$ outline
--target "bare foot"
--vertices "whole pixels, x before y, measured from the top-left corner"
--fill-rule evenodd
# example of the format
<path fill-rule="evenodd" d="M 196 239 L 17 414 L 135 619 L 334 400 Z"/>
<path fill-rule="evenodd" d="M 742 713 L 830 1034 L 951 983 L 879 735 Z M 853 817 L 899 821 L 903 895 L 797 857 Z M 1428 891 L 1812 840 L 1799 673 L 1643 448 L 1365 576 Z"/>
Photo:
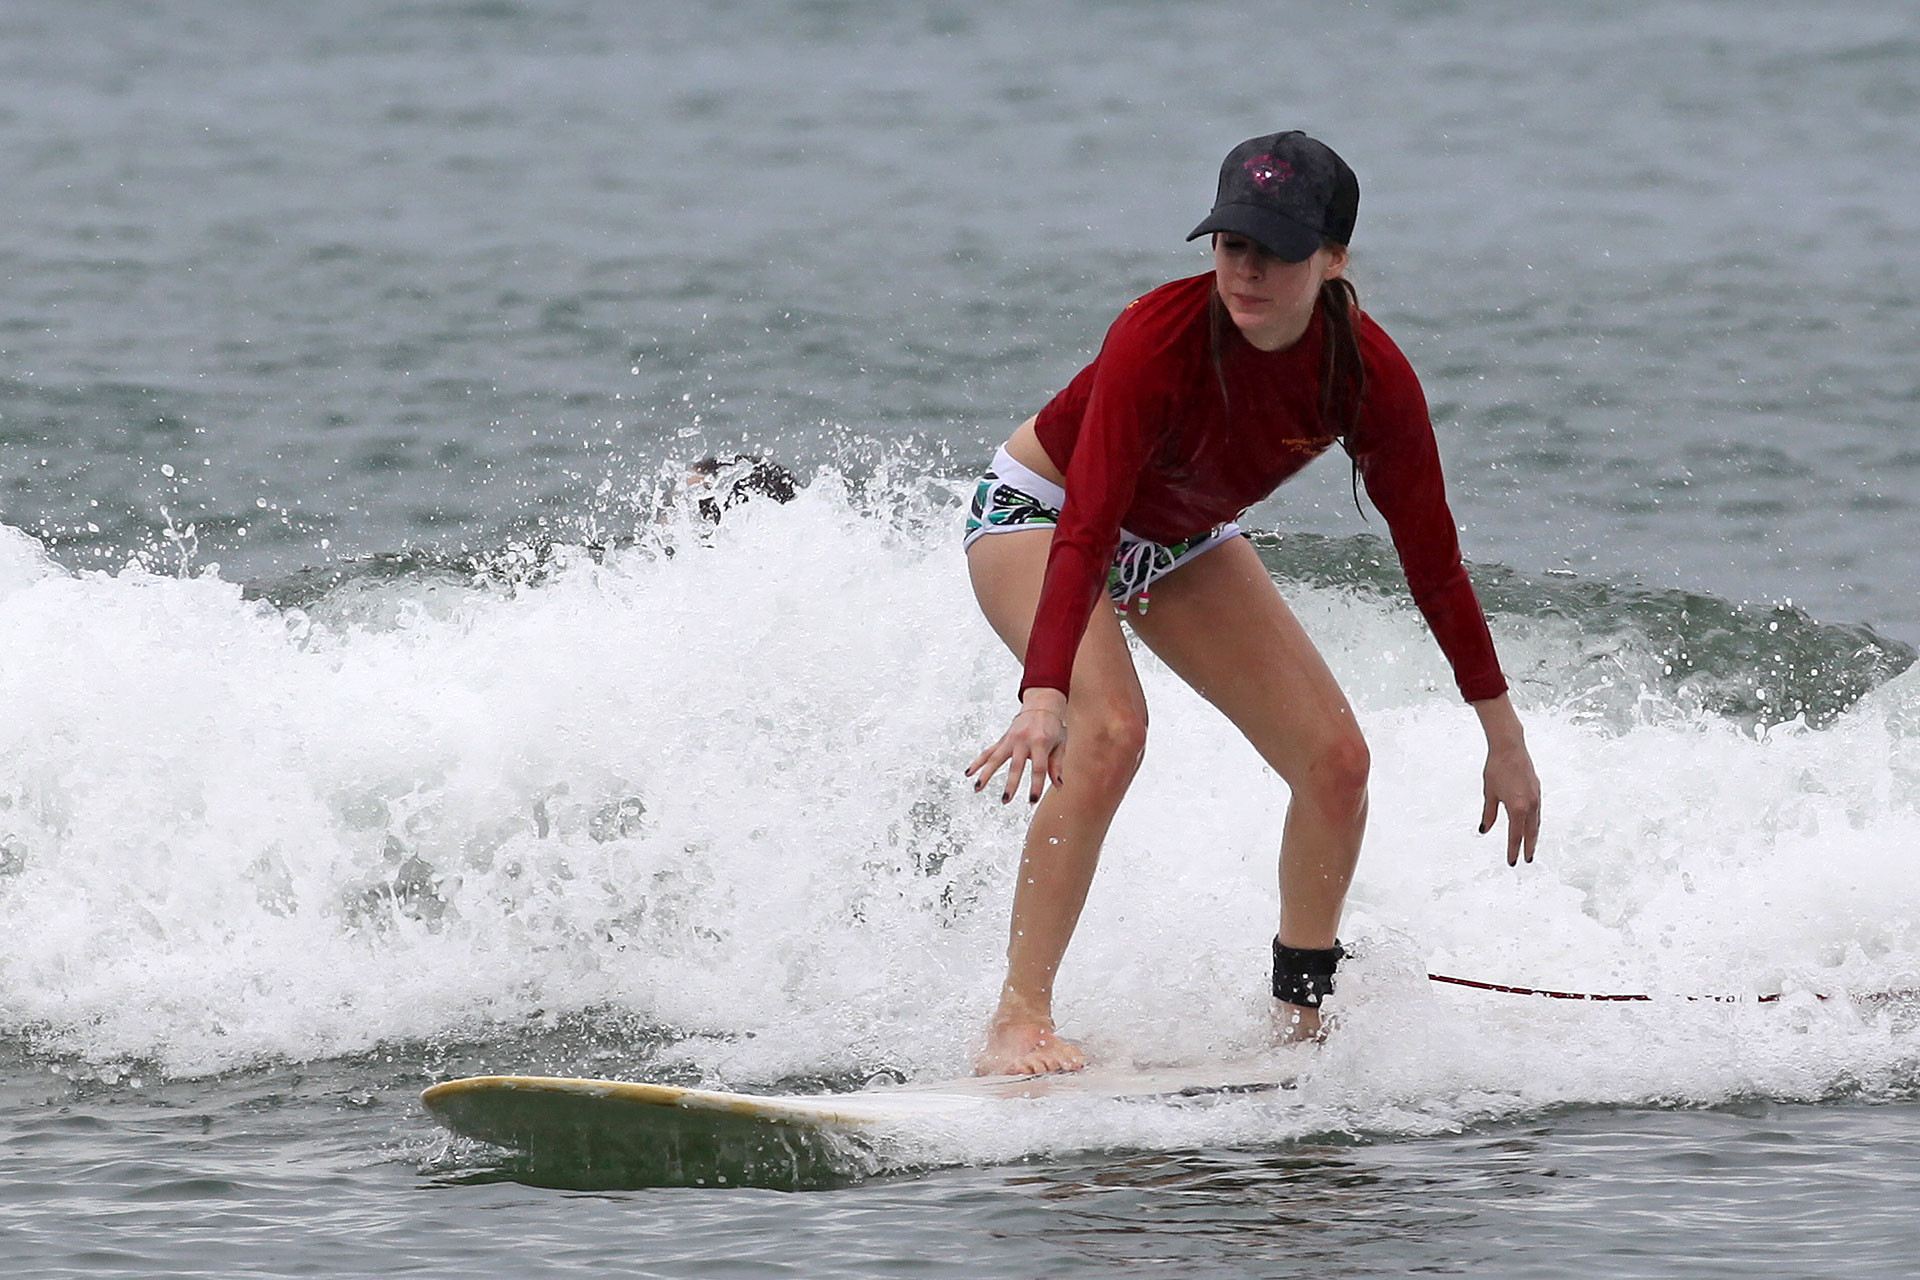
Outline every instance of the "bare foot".
<path fill-rule="evenodd" d="M 997 1019 L 990 1025 L 986 1047 L 974 1058 L 975 1075 L 1022 1075 L 1079 1071 L 1086 1065 L 1086 1056 L 1077 1044 L 1059 1037 L 1050 1021 L 1018 1021 Z"/>
<path fill-rule="evenodd" d="M 1273 1020 L 1277 1038 L 1281 1043 L 1318 1042 L 1324 1041 L 1325 1033 L 1318 1008 L 1298 1005 L 1277 1001 L 1273 1004 Z"/>

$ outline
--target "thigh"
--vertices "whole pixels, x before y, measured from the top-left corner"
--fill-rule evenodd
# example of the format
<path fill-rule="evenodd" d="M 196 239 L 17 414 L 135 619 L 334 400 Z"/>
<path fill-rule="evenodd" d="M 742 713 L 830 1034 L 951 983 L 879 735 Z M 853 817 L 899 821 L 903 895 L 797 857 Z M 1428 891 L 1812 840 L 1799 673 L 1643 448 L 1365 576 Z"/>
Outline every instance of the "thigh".
<path fill-rule="evenodd" d="M 1155 582 L 1149 612 L 1132 617 L 1132 627 L 1154 653 L 1238 727 L 1271 766 L 1292 784 L 1328 744 L 1358 733 L 1352 709 L 1325 662 L 1285 602 L 1247 538 L 1234 537 Z"/>
<path fill-rule="evenodd" d="M 983 535 L 967 550 L 970 578 L 984 615 L 1017 659 L 1024 661 L 1044 577 L 1053 530 L 1044 528 Z M 1074 660 L 1068 714 L 1070 726 L 1076 709 L 1084 713 L 1097 704 L 1114 711 L 1145 717 L 1145 700 L 1119 618 L 1103 594 L 1095 606 Z"/>

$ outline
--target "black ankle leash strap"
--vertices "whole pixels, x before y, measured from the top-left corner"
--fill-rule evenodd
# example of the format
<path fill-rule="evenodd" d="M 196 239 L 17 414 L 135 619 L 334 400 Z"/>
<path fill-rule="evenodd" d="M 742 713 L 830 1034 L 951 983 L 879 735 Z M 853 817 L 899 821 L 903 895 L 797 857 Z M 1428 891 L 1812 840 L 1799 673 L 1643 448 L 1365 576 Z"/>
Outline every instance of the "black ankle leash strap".
<path fill-rule="evenodd" d="M 1273 946 L 1272 994 L 1277 999 L 1300 1006 L 1317 1008 L 1334 989 L 1333 976 L 1338 964 L 1348 954 L 1337 940 L 1331 948 L 1309 949 L 1286 947 L 1276 936 Z"/>

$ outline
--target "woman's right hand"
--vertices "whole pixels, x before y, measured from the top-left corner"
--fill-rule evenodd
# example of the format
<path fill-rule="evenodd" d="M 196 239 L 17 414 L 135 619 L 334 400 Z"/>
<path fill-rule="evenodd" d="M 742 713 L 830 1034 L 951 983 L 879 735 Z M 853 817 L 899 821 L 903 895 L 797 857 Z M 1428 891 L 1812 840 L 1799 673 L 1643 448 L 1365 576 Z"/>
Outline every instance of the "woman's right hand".
<path fill-rule="evenodd" d="M 1047 688 L 1032 688 L 1023 695 L 1022 708 L 1005 734 L 976 758 L 964 773 L 975 780 L 975 792 L 982 791 L 1004 763 L 1009 769 L 1001 803 L 1010 803 L 1030 767 L 1029 802 L 1038 803 L 1048 780 L 1055 786 L 1061 786 L 1067 737 L 1065 714 L 1067 698 L 1061 691 Z"/>

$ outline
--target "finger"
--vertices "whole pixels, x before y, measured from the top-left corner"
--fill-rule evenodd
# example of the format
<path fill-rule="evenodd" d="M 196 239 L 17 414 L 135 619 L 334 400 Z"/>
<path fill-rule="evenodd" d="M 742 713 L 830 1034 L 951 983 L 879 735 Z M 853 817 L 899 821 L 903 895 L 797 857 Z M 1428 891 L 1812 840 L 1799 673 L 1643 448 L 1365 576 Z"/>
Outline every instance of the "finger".
<path fill-rule="evenodd" d="M 1530 810 L 1524 849 L 1525 860 L 1529 863 L 1533 862 L 1539 835 L 1541 819 L 1540 807 L 1536 805 Z"/>
<path fill-rule="evenodd" d="M 1009 762 L 1005 789 L 1002 796 L 1002 804 L 1010 804 L 1027 770 L 1028 762 L 1026 755 L 1016 753 Z"/>
<path fill-rule="evenodd" d="M 996 743 L 985 752 L 970 768 L 967 775 L 974 778 L 974 789 L 978 792 L 984 790 L 1010 754 L 1002 743 Z"/>
<path fill-rule="evenodd" d="M 1517 866 L 1525 829 L 1524 819 L 1509 805 L 1508 810 L 1507 845 L 1507 862 L 1509 866 Z"/>
<path fill-rule="evenodd" d="M 1499 802 L 1492 795 L 1488 795 L 1485 799 L 1478 829 L 1479 834 L 1485 835 L 1492 827 L 1498 815 Z"/>
<path fill-rule="evenodd" d="M 1060 744 L 1055 743 L 1048 746 L 1032 760 L 1033 768 L 1029 798 L 1030 804 L 1037 804 L 1042 797 L 1048 784 L 1058 785 L 1058 759 L 1063 754 Z"/>

